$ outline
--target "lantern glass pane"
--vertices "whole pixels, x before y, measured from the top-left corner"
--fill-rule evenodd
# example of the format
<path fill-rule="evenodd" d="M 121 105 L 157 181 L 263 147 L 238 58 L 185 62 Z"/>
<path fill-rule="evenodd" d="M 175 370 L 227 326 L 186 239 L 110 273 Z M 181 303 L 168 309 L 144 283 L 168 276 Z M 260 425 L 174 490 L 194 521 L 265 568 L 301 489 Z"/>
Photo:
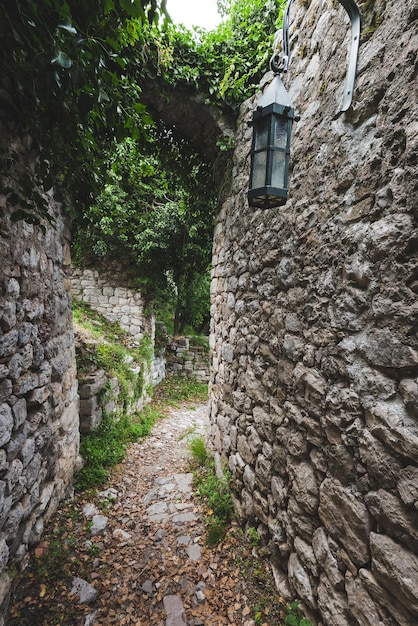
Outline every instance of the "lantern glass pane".
<path fill-rule="evenodd" d="M 269 126 L 269 118 L 263 118 L 258 121 L 254 128 L 255 136 L 255 150 L 264 149 L 262 148 L 267 148 L 268 144 Z"/>
<path fill-rule="evenodd" d="M 288 135 L 288 120 L 281 117 L 275 116 L 274 119 L 274 129 L 273 133 L 274 141 L 274 146 L 277 148 L 286 149 L 287 145 Z"/>
<path fill-rule="evenodd" d="M 273 156 L 272 180 L 271 183 L 272 187 L 276 188 L 285 189 L 287 188 L 287 181 L 285 180 L 286 164 L 286 153 L 281 151 L 274 151 Z"/>
<path fill-rule="evenodd" d="M 253 163 L 252 182 L 251 187 L 254 189 L 260 188 L 265 186 L 267 157 L 267 152 L 262 152 L 254 154 Z"/>

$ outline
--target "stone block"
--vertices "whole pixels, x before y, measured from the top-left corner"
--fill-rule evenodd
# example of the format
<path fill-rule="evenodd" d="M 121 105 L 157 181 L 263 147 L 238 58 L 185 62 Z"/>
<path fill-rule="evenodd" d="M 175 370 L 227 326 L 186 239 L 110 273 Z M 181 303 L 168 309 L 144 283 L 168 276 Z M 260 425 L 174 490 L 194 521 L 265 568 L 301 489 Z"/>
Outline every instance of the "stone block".
<path fill-rule="evenodd" d="M 344 593 L 336 589 L 330 582 L 325 573 L 323 573 L 320 578 L 320 582 L 318 586 L 318 598 L 317 603 L 321 613 L 322 619 L 324 623 L 330 626 L 352 626 L 353 622 L 351 617 L 349 615 L 349 608 L 347 599 Z"/>
<path fill-rule="evenodd" d="M 259 489 L 264 492 L 267 492 L 270 486 L 271 482 L 271 461 L 263 456 L 262 454 L 259 454 L 256 461 L 255 472 L 256 483 Z"/>
<path fill-rule="evenodd" d="M 266 525 L 268 524 L 268 506 L 267 499 L 261 495 L 260 491 L 253 491 L 253 498 L 252 507 L 254 514 L 258 519 L 262 523 Z"/>
<path fill-rule="evenodd" d="M 374 599 L 375 603 L 389 614 L 394 619 L 396 624 L 400 626 L 410 626 L 414 623 L 415 619 L 411 613 L 401 603 L 394 595 L 380 585 L 378 581 L 371 571 L 370 571 L 363 568 L 359 570 L 359 574 L 362 581 L 370 596 Z M 350 598 L 350 603 L 354 602 L 354 598 Z M 353 610 L 354 616 L 356 614 Z"/>
<path fill-rule="evenodd" d="M 407 505 L 416 505 L 418 502 L 418 468 L 414 466 L 409 466 L 399 472 L 399 479 L 397 485 L 398 492 L 403 502 Z"/>
<path fill-rule="evenodd" d="M 18 380 L 16 384 L 17 389 L 16 390 L 17 395 L 22 396 L 33 390 L 39 386 L 39 378 L 37 374 L 32 373 L 28 373 L 21 376 Z"/>
<path fill-rule="evenodd" d="M 400 403 L 393 402 L 391 403 L 378 403 L 366 410 L 366 423 L 369 430 L 372 434 L 386 445 L 389 449 L 394 451 L 403 457 L 412 461 L 418 458 L 418 425 L 416 421 L 411 419 L 404 408 Z"/>
<path fill-rule="evenodd" d="M 343 577 L 339 569 L 337 558 L 334 554 L 331 549 L 329 540 L 323 527 L 316 529 L 312 538 L 312 545 L 315 556 L 318 563 L 326 573 L 329 582 L 335 587 L 341 589 L 343 582 Z"/>
<path fill-rule="evenodd" d="M 278 428 L 276 431 L 276 438 L 281 443 L 288 453 L 294 457 L 298 457 L 305 456 L 307 452 L 307 442 L 305 434 L 301 430 L 290 427 L 283 427 Z"/>
<path fill-rule="evenodd" d="M 320 497 L 319 516 L 329 534 L 342 544 L 350 557 L 356 565 L 361 566 L 369 561 L 368 539 L 371 528 L 371 522 L 369 513 L 363 502 L 353 494 L 351 489 L 343 486 L 340 482 L 327 477 L 322 484 L 320 490 Z"/>
<path fill-rule="evenodd" d="M 4 478 L 7 488 L 7 493 L 10 494 L 12 493 L 14 488 L 18 483 L 23 471 L 23 466 L 22 462 L 18 459 L 14 459 L 9 465 L 8 471 Z"/>
<path fill-rule="evenodd" d="M 251 467 L 247 464 L 244 469 L 243 477 L 243 481 L 245 486 L 250 493 L 253 492 L 255 484 L 255 474 Z"/>
<path fill-rule="evenodd" d="M 102 412 L 100 408 L 92 415 L 87 416 L 85 415 L 80 415 L 80 432 L 83 434 L 87 434 L 91 432 L 100 422 L 102 418 Z"/>
<path fill-rule="evenodd" d="M 394 487 L 398 480 L 402 467 L 400 460 L 386 446 L 370 433 L 369 429 L 363 429 L 358 439 L 358 445 L 361 461 L 365 464 L 369 476 L 372 480 L 372 484 L 388 488 Z"/>
<path fill-rule="evenodd" d="M 24 475 L 25 475 L 26 487 L 29 491 L 36 481 L 37 481 L 42 464 L 42 458 L 40 454 L 36 453 L 30 460 L 28 464 L 25 469 Z"/>
<path fill-rule="evenodd" d="M 261 452 L 262 447 L 263 443 L 255 427 L 250 426 L 248 430 L 247 439 L 248 445 L 251 451 L 254 456 Z"/>
<path fill-rule="evenodd" d="M 291 553 L 288 562 L 288 577 L 290 585 L 295 594 L 305 602 L 309 606 L 314 609 L 316 608 L 316 604 L 310 579 L 308 574 L 299 559 L 296 553 Z"/>
<path fill-rule="evenodd" d="M 309 541 L 318 526 L 318 518 L 307 513 L 305 508 L 304 510 L 301 505 L 291 494 L 289 497 L 286 514 L 288 522 L 286 529 L 288 537 L 293 539 L 298 535 L 307 541 Z"/>
<path fill-rule="evenodd" d="M 405 379 L 400 382 L 399 387 L 399 391 L 408 410 L 412 411 L 414 415 L 418 415 L 418 379 Z"/>
<path fill-rule="evenodd" d="M 12 411 L 9 405 L 3 402 L 0 406 L 0 446 L 3 446 L 9 442 L 11 438 L 14 424 L 14 421 Z"/>
<path fill-rule="evenodd" d="M 9 332 L 3 335 L 0 339 L 0 358 L 4 358 L 12 355 L 16 351 L 16 347 L 18 342 L 18 332 L 15 328 Z"/>
<path fill-rule="evenodd" d="M 4 379 L 0 384 L 0 403 L 3 403 L 9 400 L 12 394 L 13 390 L 13 385 L 11 380 L 9 379 Z"/>
<path fill-rule="evenodd" d="M 18 529 L 23 517 L 24 512 L 22 504 L 19 502 L 10 511 L 7 517 L 7 520 L 4 526 L 5 539 L 9 542 L 16 537 Z"/>
<path fill-rule="evenodd" d="M 0 575 L 3 571 L 7 564 L 9 555 L 9 549 L 4 537 L 5 536 L 0 536 Z"/>
<path fill-rule="evenodd" d="M 98 398 L 94 395 L 93 397 L 81 399 L 79 404 L 80 416 L 93 416 L 97 410 L 99 406 Z"/>
<path fill-rule="evenodd" d="M 365 502 L 371 514 L 376 521 L 377 525 L 381 532 L 386 534 L 414 550 L 418 553 L 418 511 L 414 509 L 408 510 L 400 499 L 384 489 L 381 489 L 375 492 L 371 492 L 365 495 Z"/>
<path fill-rule="evenodd" d="M 20 453 L 23 447 L 28 440 L 28 436 L 30 429 L 27 423 L 17 431 L 14 432 L 13 437 L 9 442 L 6 449 L 7 451 L 7 458 L 9 462 L 15 459 Z"/>
<path fill-rule="evenodd" d="M 50 389 L 44 385 L 43 387 L 39 387 L 33 390 L 28 396 L 27 402 L 29 407 L 43 404 L 47 401 L 50 396 Z"/>
<path fill-rule="evenodd" d="M 348 605 L 351 613 L 359 624 L 381 624 L 381 613 L 376 603 L 369 594 L 366 586 L 361 578 L 353 576 L 351 573 L 347 572 L 345 579 L 345 588 L 347 595 Z"/>
<path fill-rule="evenodd" d="M 387 536 L 372 532 L 370 535 L 370 545 L 372 560 L 372 571 L 380 582 L 390 593 L 395 595 L 402 604 L 414 615 L 418 618 L 418 558 L 415 554 Z"/>
<path fill-rule="evenodd" d="M 288 493 L 288 489 L 287 485 L 282 477 L 277 476 L 273 476 L 271 480 L 271 486 L 270 491 L 274 500 L 280 508 L 283 507 L 286 501 Z"/>
<path fill-rule="evenodd" d="M 392 331 L 388 329 L 373 329 L 359 344 L 359 350 L 373 366 L 398 369 L 409 369 L 418 366 L 418 352 L 411 347 L 400 342 Z"/>
<path fill-rule="evenodd" d="M 294 544 L 294 549 L 300 561 L 303 565 L 306 570 L 312 574 L 316 579 L 319 576 L 318 571 L 318 566 L 314 552 L 314 551 L 311 545 L 299 537 L 295 537 Z"/>
<path fill-rule="evenodd" d="M 255 461 L 255 457 L 249 446 L 247 442 L 247 438 L 242 435 L 238 437 L 237 446 L 237 450 L 243 460 L 250 465 L 253 465 Z"/>
<path fill-rule="evenodd" d="M 288 461 L 288 470 L 291 481 L 291 492 L 296 501 L 298 501 L 301 507 L 311 514 L 316 513 L 319 503 L 319 485 L 311 465 L 307 462 L 302 462 L 298 463 L 296 460 L 289 457 Z"/>

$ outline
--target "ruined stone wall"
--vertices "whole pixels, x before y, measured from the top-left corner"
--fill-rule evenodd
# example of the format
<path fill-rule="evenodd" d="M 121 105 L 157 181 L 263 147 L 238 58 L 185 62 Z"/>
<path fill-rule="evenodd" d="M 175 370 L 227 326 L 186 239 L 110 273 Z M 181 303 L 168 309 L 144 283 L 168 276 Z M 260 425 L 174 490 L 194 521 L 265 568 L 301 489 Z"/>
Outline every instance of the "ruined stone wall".
<path fill-rule="evenodd" d="M 191 345 L 189 337 L 183 337 L 176 340 L 170 341 L 166 347 L 166 369 L 167 373 L 186 378 L 191 378 L 203 383 L 209 383 L 210 377 L 209 356 L 207 350 L 204 346 Z"/>
<path fill-rule="evenodd" d="M 150 336 L 154 331 L 153 320 L 144 313 L 144 302 L 140 292 L 132 288 L 130 284 L 124 278 L 123 268 L 116 267 L 111 269 L 103 270 L 88 268 L 74 268 L 72 274 L 72 290 L 75 298 L 88 304 L 94 309 L 103 315 L 110 321 L 117 321 L 124 330 L 139 339 L 147 332 Z"/>
<path fill-rule="evenodd" d="M 11 224 L 10 212 L 4 196 L 0 195 L 0 461 L 0 624 L 3 624 L 4 607 L 7 603 L 13 575 L 24 564 L 28 546 L 39 541 L 45 523 L 55 510 L 60 500 L 68 494 L 77 462 L 79 439 L 78 399 L 70 300 L 70 260 L 68 223 L 51 197 L 47 198 L 51 214 L 55 219 L 55 226 L 44 233 L 38 227 L 21 222 Z M 3 131 L 2 139 L 8 138 Z"/>
<path fill-rule="evenodd" d="M 244 103 L 238 128 L 231 197 L 224 203 L 216 224 L 213 261 L 211 346 L 213 374 L 211 388 L 211 440 L 231 469 L 236 509 L 241 520 L 256 528 L 270 548 L 279 589 L 301 599 L 315 623 L 336 626 L 376 624 L 410 626 L 418 621 L 418 259 L 417 216 L 418 212 L 417 31 L 418 6 L 407 0 L 362 2 L 363 27 L 353 110 L 336 118 L 344 88 L 350 22 L 340 3 L 326 0 L 296 3 L 291 17 L 291 66 L 285 81 L 301 121 L 293 128 L 289 198 L 285 207 L 268 210 L 249 209 L 247 199 L 251 130 L 246 126 L 256 102 Z"/>
<path fill-rule="evenodd" d="M 158 385 L 165 377 L 165 353 L 158 354 L 155 348 L 155 333 L 156 327 L 154 315 L 147 315 L 145 311 L 145 303 L 141 293 L 138 289 L 134 289 L 124 274 L 123 268 L 117 265 L 106 268 L 73 268 L 71 276 L 72 293 L 74 298 L 88 304 L 111 322 L 117 321 L 121 327 L 139 342 L 147 335 L 152 341 L 154 348 L 154 356 L 149 367 L 144 368 L 145 384 Z M 150 398 L 146 392 L 138 407 L 148 402 Z"/>

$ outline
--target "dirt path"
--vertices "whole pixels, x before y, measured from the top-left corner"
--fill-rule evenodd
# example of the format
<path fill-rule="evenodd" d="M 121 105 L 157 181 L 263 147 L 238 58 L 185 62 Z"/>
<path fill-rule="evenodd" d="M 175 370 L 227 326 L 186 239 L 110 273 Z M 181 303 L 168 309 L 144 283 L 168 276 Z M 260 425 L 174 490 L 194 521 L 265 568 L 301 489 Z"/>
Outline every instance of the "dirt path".
<path fill-rule="evenodd" d="M 271 621 L 271 599 L 260 608 L 258 622 L 252 620 L 259 596 L 265 596 L 267 580 L 258 581 L 242 572 L 243 559 L 249 561 L 250 553 L 238 528 L 234 525 L 226 540 L 216 548 L 209 549 L 205 543 L 204 510 L 193 489 L 188 444 L 190 437 L 205 434 L 208 425 L 207 406 L 174 408 L 168 417 L 155 424 L 152 434 L 142 441 L 132 445 L 125 460 L 112 474 L 109 488 L 94 500 L 79 501 L 59 514 L 59 519 L 54 521 L 50 537 L 39 547 L 28 574 L 17 590 L 7 623 L 11 626 L 44 626 L 53 624 L 81 626 L 129 625 L 142 626 L 248 626 L 278 624 L 277 620 Z M 68 567 L 63 565 L 60 577 L 52 576 L 53 565 L 46 563 L 42 571 L 39 567 L 42 549 L 52 554 L 53 545 L 58 552 L 58 561 L 68 555 L 68 545 L 72 546 L 74 556 L 70 555 Z M 58 548 L 53 538 L 59 523 L 65 532 L 60 535 Z"/>

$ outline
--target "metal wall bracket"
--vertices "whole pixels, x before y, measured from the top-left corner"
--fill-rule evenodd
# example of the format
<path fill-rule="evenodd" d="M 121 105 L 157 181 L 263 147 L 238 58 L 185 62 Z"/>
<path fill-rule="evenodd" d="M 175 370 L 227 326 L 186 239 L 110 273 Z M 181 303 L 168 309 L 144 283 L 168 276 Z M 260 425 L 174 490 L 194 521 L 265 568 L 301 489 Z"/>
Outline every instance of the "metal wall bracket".
<path fill-rule="evenodd" d="M 345 92 L 342 105 L 339 114 L 348 110 L 351 106 L 354 88 L 360 39 L 361 20 L 359 8 L 355 0 L 339 0 L 340 4 L 344 7 L 349 16 L 351 24 L 351 46 L 346 81 Z M 290 16 L 290 10 L 294 0 L 288 0 L 283 17 L 283 55 L 281 60 L 278 55 L 274 55 L 271 60 L 271 68 L 275 74 L 287 72 L 290 58 L 289 34 Z"/>

